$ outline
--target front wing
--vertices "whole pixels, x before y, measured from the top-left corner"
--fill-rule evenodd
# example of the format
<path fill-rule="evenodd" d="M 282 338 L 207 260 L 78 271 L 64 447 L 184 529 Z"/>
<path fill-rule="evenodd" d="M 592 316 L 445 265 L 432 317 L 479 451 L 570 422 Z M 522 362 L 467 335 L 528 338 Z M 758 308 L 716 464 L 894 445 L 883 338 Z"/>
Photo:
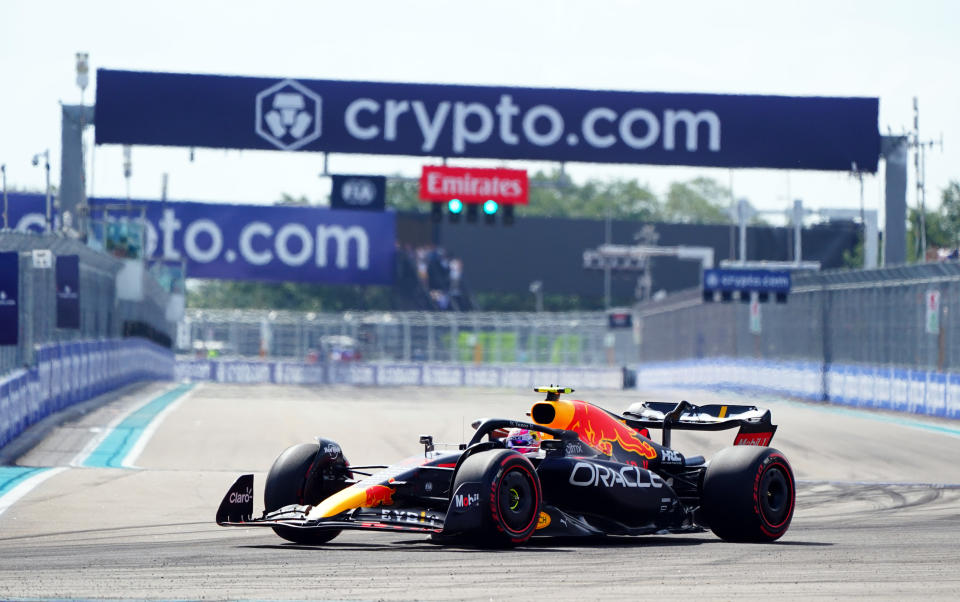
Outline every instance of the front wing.
<path fill-rule="evenodd" d="M 216 521 L 219 526 L 250 527 L 284 527 L 309 530 L 330 530 L 359 529 L 389 531 L 402 531 L 422 533 L 439 533 L 443 530 L 446 514 L 433 509 L 404 507 L 390 508 L 383 507 L 367 508 L 355 508 L 341 513 L 333 517 L 316 519 L 309 516 L 312 506 L 304 505 L 289 505 L 271 512 L 265 512 L 258 518 L 253 518 L 253 474 L 240 476 L 224 497 L 217 512 Z"/>

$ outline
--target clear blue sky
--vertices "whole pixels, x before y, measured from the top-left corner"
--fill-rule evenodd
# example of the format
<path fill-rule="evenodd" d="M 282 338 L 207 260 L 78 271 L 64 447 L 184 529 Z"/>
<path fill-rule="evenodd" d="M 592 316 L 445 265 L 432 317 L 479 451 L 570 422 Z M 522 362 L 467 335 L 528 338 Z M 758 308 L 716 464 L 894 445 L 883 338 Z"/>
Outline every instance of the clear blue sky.
<path fill-rule="evenodd" d="M 919 96 L 922 138 L 944 138 L 944 151 L 934 150 L 927 157 L 928 201 L 937 205 L 942 187 L 960 176 L 960 83 L 955 71 L 960 54 L 960 3 L 947 1 L 645 2 L 637 0 L 485 1 L 214 2 L 169 0 L 162 2 L 4 0 L 0 22 L 0 61 L 3 89 L 0 117 L 0 162 L 6 163 L 10 186 L 42 188 L 43 172 L 29 163 L 32 154 L 50 147 L 59 176 L 59 102 L 78 103 L 81 94 L 75 84 L 74 52 L 89 51 L 91 67 L 289 77 L 663 91 L 880 97 L 880 131 L 900 132 L 912 125 L 912 97 Z M 320 154 L 198 149 L 191 164 L 187 149 L 133 148 L 132 196 L 158 198 L 162 172 L 170 173 L 170 198 L 269 204 L 285 192 L 318 200 L 328 192 L 329 182 L 316 176 L 322 167 Z M 714 177 L 762 209 L 783 209 L 791 198 L 802 198 L 809 207 L 859 207 L 859 186 L 845 173 L 573 164 L 567 168 L 573 178 L 635 178 L 663 194 L 670 182 L 703 175 Z M 422 160 L 414 158 L 333 155 L 331 171 L 418 175 Z M 121 148 L 106 146 L 95 149 L 92 192 L 100 196 L 124 196 Z M 882 173 L 865 180 L 866 208 L 882 206 Z M 916 204 L 911 160 L 909 203 Z M 96 81 L 93 77 L 85 99 L 92 100 Z M 517 164 L 536 170 L 550 164 Z"/>

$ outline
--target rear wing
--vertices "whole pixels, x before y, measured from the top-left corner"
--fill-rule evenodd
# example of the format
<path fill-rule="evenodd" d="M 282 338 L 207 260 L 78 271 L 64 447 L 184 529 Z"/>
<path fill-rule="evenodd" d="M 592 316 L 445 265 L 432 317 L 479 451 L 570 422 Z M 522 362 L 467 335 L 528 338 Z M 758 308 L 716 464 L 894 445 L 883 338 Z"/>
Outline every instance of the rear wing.
<path fill-rule="evenodd" d="M 716 431 L 740 427 L 733 445 L 769 446 L 778 426 L 772 424 L 770 411 L 755 406 L 723 404 L 694 405 L 687 401 L 682 401 L 676 404 L 667 402 L 644 402 L 632 404 L 623 414 L 626 424 L 634 428 L 658 428 L 663 430 L 663 445 L 669 447 L 670 443 L 670 431 L 674 429 L 683 430 Z"/>

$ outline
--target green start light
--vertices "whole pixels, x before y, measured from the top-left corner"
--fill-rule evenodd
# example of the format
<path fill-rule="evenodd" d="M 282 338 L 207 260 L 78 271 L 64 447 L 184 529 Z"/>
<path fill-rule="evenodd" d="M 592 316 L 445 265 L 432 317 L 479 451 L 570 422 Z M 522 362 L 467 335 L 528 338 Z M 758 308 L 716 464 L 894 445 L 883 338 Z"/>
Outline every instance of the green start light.
<path fill-rule="evenodd" d="M 483 210 L 486 215 L 492 215 L 496 213 L 498 209 L 498 203 L 493 200 L 488 200 L 483 203 Z"/>
<path fill-rule="evenodd" d="M 450 213 L 455 214 L 460 214 L 463 210 L 464 206 L 462 201 L 458 199 L 451 199 L 448 203 L 448 209 Z"/>

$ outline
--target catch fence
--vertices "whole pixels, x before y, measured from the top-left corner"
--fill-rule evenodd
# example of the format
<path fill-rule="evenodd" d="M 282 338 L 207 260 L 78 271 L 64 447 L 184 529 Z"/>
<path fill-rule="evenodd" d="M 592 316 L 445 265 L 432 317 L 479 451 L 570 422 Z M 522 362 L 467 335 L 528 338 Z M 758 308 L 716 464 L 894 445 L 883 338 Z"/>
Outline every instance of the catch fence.
<path fill-rule="evenodd" d="M 226 310 L 188 309 L 177 341 L 180 351 L 202 356 L 267 356 L 274 358 L 315 361 L 343 360 L 520 364 L 603 365 L 613 362 L 606 315 L 602 312 L 552 313 L 422 312 L 368 312 L 320 313 L 255 310 Z"/>
<path fill-rule="evenodd" d="M 939 263 L 874 270 L 796 274 L 787 304 L 760 304 L 759 316 L 748 304 L 704 302 L 698 289 L 658 302 L 639 306 L 640 360 L 636 365 L 637 387 L 727 390 L 781 394 L 853 406 L 960 418 L 960 263 Z"/>
<path fill-rule="evenodd" d="M 41 345 L 71 341 L 113 339 L 127 334 L 124 329 L 137 324 L 141 332 L 146 325 L 155 332 L 173 338 L 176 325 L 165 320 L 168 296 L 154 279 L 149 277 L 143 279 L 144 295 L 141 301 L 118 300 L 116 278 L 123 265 L 121 260 L 89 248 L 78 240 L 60 235 L 5 231 L 0 232 L 0 252 L 15 251 L 19 253 L 18 343 L 0 346 L 0 376 L 14 369 L 33 366 L 36 362 L 36 348 Z M 57 328 L 57 296 L 54 267 L 57 256 L 77 255 L 79 259 L 79 328 Z M 49 250 L 54 258 L 51 267 L 34 266 L 33 250 Z"/>
<path fill-rule="evenodd" d="M 759 316 L 751 317 L 750 305 L 738 302 L 704 302 L 700 290 L 689 290 L 662 301 L 642 304 L 637 309 L 641 339 L 638 358 L 641 363 L 710 358 L 732 358 L 814 362 L 828 366 L 832 364 L 857 364 L 934 371 L 960 371 L 960 263 L 947 262 L 881 269 L 794 274 L 792 288 L 787 303 L 760 303 Z"/>

